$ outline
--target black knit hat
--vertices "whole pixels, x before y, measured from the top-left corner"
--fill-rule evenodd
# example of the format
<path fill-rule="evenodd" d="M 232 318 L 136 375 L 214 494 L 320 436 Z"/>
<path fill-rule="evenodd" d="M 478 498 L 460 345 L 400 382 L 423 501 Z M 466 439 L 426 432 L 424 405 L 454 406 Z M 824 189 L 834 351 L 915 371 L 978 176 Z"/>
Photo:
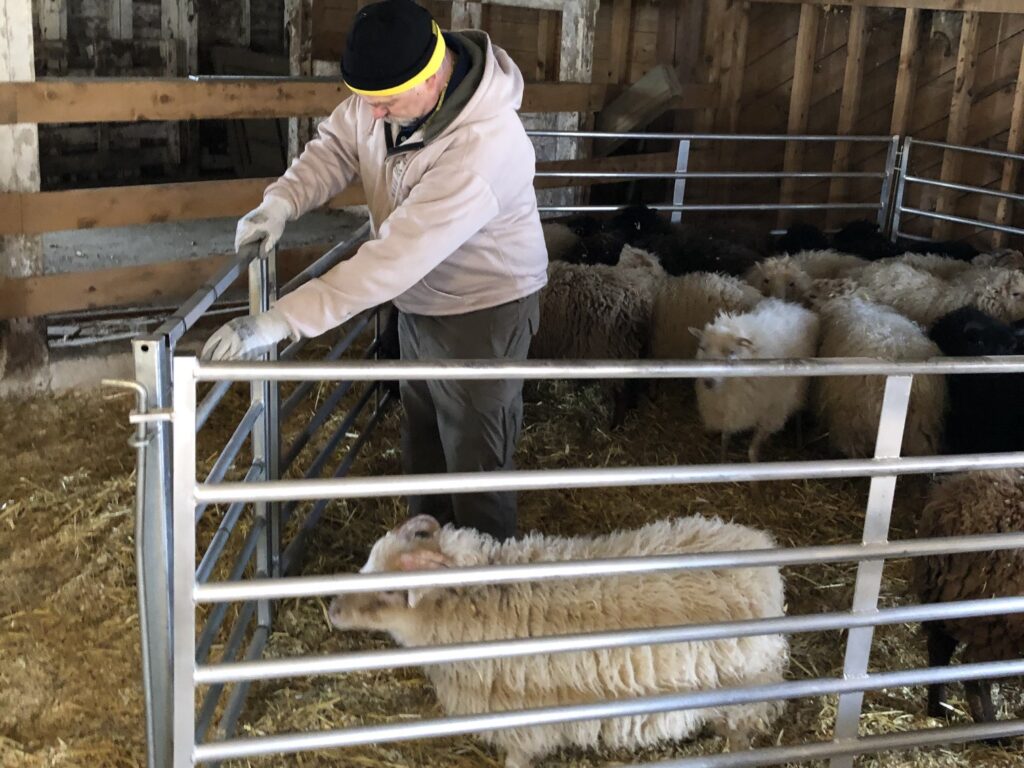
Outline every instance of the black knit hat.
<path fill-rule="evenodd" d="M 440 30 L 427 10 L 411 0 L 385 0 L 366 6 L 357 12 L 347 40 L 341 63 L 342 76 L 352 91 L 374 95 L 389 95 L 402 92 L 422 82 L 437 71 L 444 50 Z"/>

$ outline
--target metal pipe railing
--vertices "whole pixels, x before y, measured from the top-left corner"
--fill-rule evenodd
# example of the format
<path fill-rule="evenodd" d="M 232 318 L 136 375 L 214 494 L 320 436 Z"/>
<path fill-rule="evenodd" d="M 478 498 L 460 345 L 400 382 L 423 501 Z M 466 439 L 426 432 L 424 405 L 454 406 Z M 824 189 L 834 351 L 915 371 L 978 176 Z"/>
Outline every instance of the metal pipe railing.
<path fill-rule="evenodd" d="M 222 655 L 222 663 L 230 663 L 236 659 L 247 629 L 257 609 L 257 601 L 250 601 L 243 604 L 229 634 Z M 222 684 L 213 684 L 206 693 L 196 721 L 196 741 L 200 742 L 204 740 L 209 727 L 212 723 L 216 713 L 217 705 L 224 687 Z M 251 658 L 245 660 L 251 662 Z"/>
<path fill-rule="evenodd" d="M 684 204 L 680 205 L 662 204 L 651 204 L 646 206 L 652 210 L 666 212 L 729 212 L 824 210 L 878 210 L 882 206 L 878 203 L 797 203 L 775 204 Z M 538 212 L 571 212 L 575 211 L 612 212 L 621 210 L 627 206 L 621 205 L 538 205 Z"/>
<path fill-rule="evenodd" d="M 905 182 L 951 190 L 996 197 L 1017 201 L 1024 201 L 1024 195 L 1003 191 L 997 188 L 981 187 L 950 182 L 918 176 L 909 175 L 904 178 Z"/>
<path fill-rule="evenodd" d="M 980 155 L 997 158 L 1024 161 L 1024 155 L 979 147 L 975 147 L 931 141 L 922 140 L 914 138 L 913 145 Z"/>
<path fill-rule="evenodd" d="M 337 244 L 291 279 L 280 288 L 280 295 L 285 295 L 312 279 L 320 277 L 343 260 L 354 247 L 367 239 L 371 229 L 370 221 L 368 220 L 353 232 L 342 242 Z"/>
<path fill-rule="evenodd" d="M 536 171 L 535 178 L 600 178 L 631 180 L 654 179 L 684 179 L 707 180 L 715 179 L 732 180 L 756 180 L 794 178 L 803 179 L 882 179 L 887 176 L 884 172 L 778 172 L 770 171 L 738 172 L 708 172 L 686 171 L 646 172 L 641 171 L 625 172 L 597 171 Z"/>
<path fill-rule="evenodd" d="M 216 407 L 222 400 L 230 388 L 232 382 L 224 381 L 216 383 L 207 393 L 197 407 L 196 416 L 196 432 L 200 432 L 207 422 L 210 416 Z"/>
<path fill-rule="evenodd" d="M 955 667 L 904 670 L 871 674 L 858 679 L 818 678 L 737 688 L 727 688 L 643 697 L 589 704 L 539 708 L 421 720 L 409 723 L 354 727 L 322 732 L 288 734 L 232 740 L 196 746 L 192 753 L 195 762 L 252 757 L 271 754 L 289 754 L 308 750 L 358 746 L 418 739 L 469 735 L 488 731 L 600 719 L 648 715 L 671 711 L 697 709 L 876 690 L 889 688 L 961 681 L 999 679 L 1024 674 L 1024 660 L 959 665 Z"/>
<path fill-rule="evenodd" d="M 263 412 L 264 406 L 258 402 L 253 402 L 249 407 L 225 445 L 207 476 L 207 482 L 219 483 L 225 476 L 234 463 L 252 428 Z M 204 503 L 199 503 L 196 508 L 195 515 L 195 523 L 199 523 L 208 505 Z M 240 499 L 236 501 L 244 501 Z"/>
<path fill-rule="evenodd" d="M 692 141 L 723 141 L 790 142 L 797 141 L 834 143 L 832 142 L 871 143 L 889 143 L 894 138 L 890 135 L 861 136 L 857 135 L 828 135 L 816 134 L 798 135 L 776 134 L 719 134 L 697 133 L 652 132 L 569 131 L 565 130 L 527 129 L 526 134 L 533 137 L 581 138 L 591 139 L 616 138 L 657 140 L 661 139 L 675 141 L 683 140 Z"/>
<path fill-rule="evenodd" d="M 196 582 L 201 583 L 208 581 L 214 570 L 224 549 L 228 542 L 247 503 L 239 501 L 233 504 L 227 509 L 196 570 Z M 263 463 L 252 463 L 245 477 L 244 482 L 254 482 L 263 476 Z"/>
<path fill-rule="evenodd" d="M 970 618 L 1024 612 L 1024 597 L 1004 597 L 883 609 L 862 613 L 839 612 L 635 630 L 623 630 L 454 644 L 441 646 L 350 652 L 341 655 L 296 657 L 268 660 L 197 666 L 194 678 L 197 685 L 332 674 L 342 674 L 416 666 L 426 666 L 459 662 L 491 660 L 529 656 L 688 642 L 698 642 L 773 634 L 790 634 L 845 630 L 854 628 L 915 622 Z"/>
<path fill-rule="evenodd" d="M 929 556 L 944 554 L 1006 550 L 1024 547 L 1024 532 L 971 536 L 907 540 L 878 544 L 819 545 L 803 547 L 573 561 L 561 561 L 513 565 L 449 568 L 435 571 L 344 574 L 249 580 L 242 584 L 225 582 L 194 585 L 191 597 L 195 603 L 223 603 L 259 598 L 275 600 L 431 587 L 446 587 L 512 583 L 555 579 L 608 577 L 673 571 L 790 566 Z"/>
<path fill-rule="evenodd" d="M 1024 235 L 1024 229 L 953 215 L 923 210 L 910 207 L 902 207 L 901 212 L 926 218 L 973 226 L 978 228 L 1018 235 Z"/>

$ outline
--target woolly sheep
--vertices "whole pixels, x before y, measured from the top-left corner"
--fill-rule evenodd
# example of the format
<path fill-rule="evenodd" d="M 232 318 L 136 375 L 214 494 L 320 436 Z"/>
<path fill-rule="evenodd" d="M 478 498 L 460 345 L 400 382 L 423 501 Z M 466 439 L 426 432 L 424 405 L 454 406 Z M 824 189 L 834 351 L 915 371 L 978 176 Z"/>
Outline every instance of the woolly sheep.
<path fill-rule="evenodd" d="M 818 250 L 829 249 L 829 240 L 819 227 L 803 222 L 795 222 L 789 226 L 784 234 L 775 240 L 771 249 L 774 254 L 793 254 L 806 250 Z"/>
<path fill-rule="evenodd" d="M 994 374 L 953 374 L 946 377 L 949 396 L 949 411 L 945 429 L 944 451 L 954 454 L 1024 450 L 1024 408 L 1020 396 L 1024 375 L 1012 373 Z M 1018 355 L 1019 336 L 1017 329 L 1003 323 L 975 307 L 964 306 L 942 317 L 930 329 L 929 336 L 945 356 L 956 357 Z"/>
<path fill-rule="evenodd" d="M 675 226 L 671 232 L 657 234 L 641 240 L 636 244 L 658 255 L 668 274 L 676 276 L 696 272 L 713 272 L 734 276 L 740 276 L 765 255 L 750 244 L 757 240 L 741 229 L 731 229 L 719 224 L 681 224 Z"/>
<path fill-rule="evenodd" d="M 340 595 L 329 605 L 329 618 L 337 629 L 387 631 L 400 646 L 415 647 L 633 628 L 744 620 L 784 615 L 784 584 L 778 568 L 734 569 L 663 572 L 639 575 Z M 789 648 L 784 635 L 775 635 L 459 662 L 425 667 L 444 713 L 449 716 L 563 705 L 782 681 Z M 768 533 L 713 518 L 687 517 L 600 536 L 561 537 L 536 533 L 501 543 L 472 529 L 441 528 L 433 518 L 420 515 L 382 537 L 373 547 L 362 573 L 431 569 L 770 548 L 775 545 Z M 782 708 L 773 702 L 483 732 L 479 738 L 506 751 L 505 768 L 527 768 L 546 754 L 566 746 L 632 749 L 694 736 L 707 724 L 729 738 L 732 749 L 744 747 L 755 733 L 768 727 Z"/>
<path fill-rule="evenodd" d="M 918 521 L 918 537 L 925 538 L 1024 532 L 1024 477 L 1019 470 L 998 470 L 953 475 L 933 487 Z M 1018 549 L 942 555 L 914 558 L 912 582 L 922 604 L 1016 596 L 1024 593 L 1024 551 Z M 923 626 L 927 639 L 929 666 L 947 667 L 958 646 L 964 645 L 963 663 L 978 663 L 1018 659 L 1024 643 L 1024 615 L 1010 615 L 926 622 Z M 996 721 L 989 680 L 966 682 L 967 701 L 973 718 L 978 723 Z M 928 693 L 928 714 L 933 717 L 944 717 L 945 685 L 931 684 Z"/>
<path fill-rule="evenodd" d="M 819 356 L 825 358 L 857 357 L 890 360 L 919 360 L 939 356 L 939 351 L 917 324 L 890 308 L 866 300 L 860 296 L 852 295 L 825 300 L 818 308 L 822 323 Z M 812 387 L 812 403 L 820 422 L 827 427 L 830 447 L 835 451 L 850 458 L 863 458 L 873 455 L 884 390 L 884 376 L 831 376 L 817 379 Z M 936 454 L 940 442 L 947 390 L 941 376 L 914 376 L 902 451 L 906 455 Z"/>
<path fill-rule="evenodd" d="M 973 258 L 971 263 L 975 266 L 984 267 L 1002 267 L 1012 269 L 1024 269 L 1024 255 L 1020 250 L 1010 249 L 1006 248 L 987 253 L 983 253 Z"/>
<path fill-rule="evenodd" d="M 693 273 L 676 277 L 667 277 L 661 283 L 654 296 L 649 356 L 658 359 L 690 359 L 696 356 L 698 340 L 688 331 L 690 327 L 702 328 L 720 312 L 741 312 L 754 308 L 763 297 L 757 290 L 736 278 L 712 273 Z"/>
<path fill-rule="evenodd" d="M 956 290 L 957 306 L 968 303 L 1005 322 L 1011 322 L 1024 318 L 1024 272 L 1014 269 L 999 267 L 972 267 L 950 280 Z"/>
<path fill-rule="evenodd" d="M 816 314 L 800 306 L 775 299 L 767 299 L 745 314 L 722 313 L 702 330 L 690 329 L 699 341 L 697 360 L 731 360 L 809 358 L 814 356 L 818 342 L 819 322 Z M 755 430 L 747 453 L 751 462 L 758 461 L 760 447 L 766 438 L 782 429 L 790 417 L 805 406 L 808 382 L 806 377 L 782 378 L 718 378 L 700 379 L 695 382 L 698 408 L 703 423 L 708 430 L 721 433 L 724 447 L 730 434 L 749 429 Z"/>
<path fill-rule="evenodd" d="M 913 253 L 907 252 L 893 259 L 944 280 L 948 280 L 971 268 L 970 263 L 937 254 L 925 253 Z M 885 260 L 881 264 L 890 260 Z"/>
<path fill-rule="evenodd" d="M 803 300 L 816 279 L 837 279 L 858 274 L 869 262 L 856 256 L 831 250 L 801 251 L 793 255 L 771 257 L 763 260 L 749 269 L 744 275 L 744 280 L 767 296 L 789 300 Z"/>
<path fill-rule="evenodd" d="M 859 285 L 872 301 L 891 307 L 910 319 L 927 327 L 937 318 L 963 304 L 966 291 L 956 289 L 948 282 L 932 274 L 900 261 L 886 261 L 875 263 L 864 269 L 857 277 Z"/>
<path fill-rule="evenodd" d="M 542 227 L 549 260 L 564 260 L 576 248 L 581 238 L 565 223 L 549 221 L 542 223 Z"/>
<path fill-rule="evenodd" d="M 665 274 L 653 256 L 638 257 L 639 250 L 628 250 L 622 266 L 584 265 L 555 261 L 549 263 L 547 284 L 540 294 L 540 326 L 532 341 L 529 356 L 534 359 L 637 359 L 646 356 L 649 341 L 654 289 L 658 281 Z M 620 425 L 627 409 L 635 406 L 641 384 L 633 379 L 610 387 L 614 405 L 612 426 Z"/>
<path fill-rule="evenodd" d="M 960 241 L 940 241 L 918 240 L 909 238 L 897 237 L 896 241 L 897 253 L 923 253 L 936 254 L 963 261 L 970 261 L 979 254 L 978 250 L 968 243 Z"/>
<path fill-rule="evenodd" d="M 833 235 L 831 244 L 833 248 L 842 252 L 859 256 L 872 261 L 896 255 L 903 252 L 883 234 L 879 230 L 877 222 L 866 220 L 856 220 L 846 224 L 837 232 Z"/>

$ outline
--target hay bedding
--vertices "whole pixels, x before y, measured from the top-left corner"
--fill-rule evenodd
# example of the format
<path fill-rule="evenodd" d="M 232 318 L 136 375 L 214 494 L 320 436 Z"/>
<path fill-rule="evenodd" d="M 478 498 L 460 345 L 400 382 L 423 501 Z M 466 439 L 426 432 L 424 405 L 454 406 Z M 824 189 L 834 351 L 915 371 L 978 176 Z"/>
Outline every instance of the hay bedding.
<path fill-rule="evenodd" d="M 0 585 L 0 766 L 135 766 L 145 762 L 133 558 L 134 453 L 126 446 L 128 398 L 92 397 L 39 398 L 0 407 Z M 635 526 L 666 515 L 713 513 L 771 530 L 782 546 L 856 541 L 860 534 L 868 481 L 765 483 L 762 502 L 755 503 L 748 486 L 718 485 L 521 493 L 521 527 L 568 534 Z M 620 434 L 607 433 L 607 411 L 596 390 L 545 382 L 530 403 L 518 460 L 523 469 L 716 461 L 719 441 L 701 431 L 686 384 L 631 414 Z M 242 731 L 255 734 L 404 721 L 440 715 L 425 678 L 418 668 L 309 679 L 272 681 L 253 685 Z M 350 766 L 354 768 L 502 766 L 501 756 L 470 738 L 451 738 L 236 762 L 231 765 Z M 350 571 L 361 566 L 370 543 L 404 514 L 399 500 L 383 499 L 330 504 L 309 552 L 306 573 Z M 280 602 L 268 653 L 274 656 L 335 653 L 390 645 L 386 637 L 332 632 L 325 619 L 326 600 Z M 793 614 L 842 609 L 850 604 L 855 566 L 829 565 L 787 569 L 789 611 Z M 869 734 L 939 725 L 925 716 L 925 692 L 919 688 L 867 693 L 863 729 Z M 863 766 L 1019 766 L 1022 750 L 969 746 L 860 759 Z M 544 762 L 543 768 L 587 768 L 717 752 L 725 748 L 721 739 L 710 737 L 639 754 L 564 751 Z M 762 743 L 791 744 L 830 736 L 836 701 L 829 697 L 791 703 L 775 734 Z M 839 675 L 842 669 L 842 634 L 793 635 L 792 677 Z M 879 628 L 872 669 L 887 670 L 926 665 L 923 642 L 915 626 Z M 393 411 L 366 447 L 356 470 L 361 474 L 398 473 L 397 413 Z M 197 452 L 206 468 L 245 404 L 240 390 L 214 416 Z M 898 491 L 893 537 L 912 535 L 914 510 L 926 486 L 922 479 L 902 478 Z M 769 442 L 766 460 L 824 456 L 824 441 L 813 441 L 798 453 L 790 430 Z M 907 563 L 897 561 L 886 568 L 883 602 L 908 602 Z M 1009 683 L 998 692 L 1002 718 L 1024 712 L 1024 691 Z M 220 514 L 213 508 L 199 530 L 200 542 L 208 541 Z M 969 722 L 957 687 L 952 688 L 955 722 Z M 736 440 L 729 460 L 743 461 L 744 442 Z M 320 444 L 314 440 L 299 460 L 306 463 Z M 324 384 L 313 399 L 328 395 Z"/>

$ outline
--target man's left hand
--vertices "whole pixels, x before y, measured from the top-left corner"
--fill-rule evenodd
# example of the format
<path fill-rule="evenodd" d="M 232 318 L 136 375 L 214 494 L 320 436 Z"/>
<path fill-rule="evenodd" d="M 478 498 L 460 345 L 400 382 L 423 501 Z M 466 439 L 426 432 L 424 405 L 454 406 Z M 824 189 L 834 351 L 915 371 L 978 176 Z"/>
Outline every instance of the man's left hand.
<path fill-rule="evenodd" d="M 200 359 L 212 361 L 244 359 L 253 359 L 267 351 L 282 340 L 291 335 L 291 328 L 279 311 L 271 309 L 263 313 L 235 318 L 224 325 L 209 338 L 204 346 L 200 355 Z"/>

